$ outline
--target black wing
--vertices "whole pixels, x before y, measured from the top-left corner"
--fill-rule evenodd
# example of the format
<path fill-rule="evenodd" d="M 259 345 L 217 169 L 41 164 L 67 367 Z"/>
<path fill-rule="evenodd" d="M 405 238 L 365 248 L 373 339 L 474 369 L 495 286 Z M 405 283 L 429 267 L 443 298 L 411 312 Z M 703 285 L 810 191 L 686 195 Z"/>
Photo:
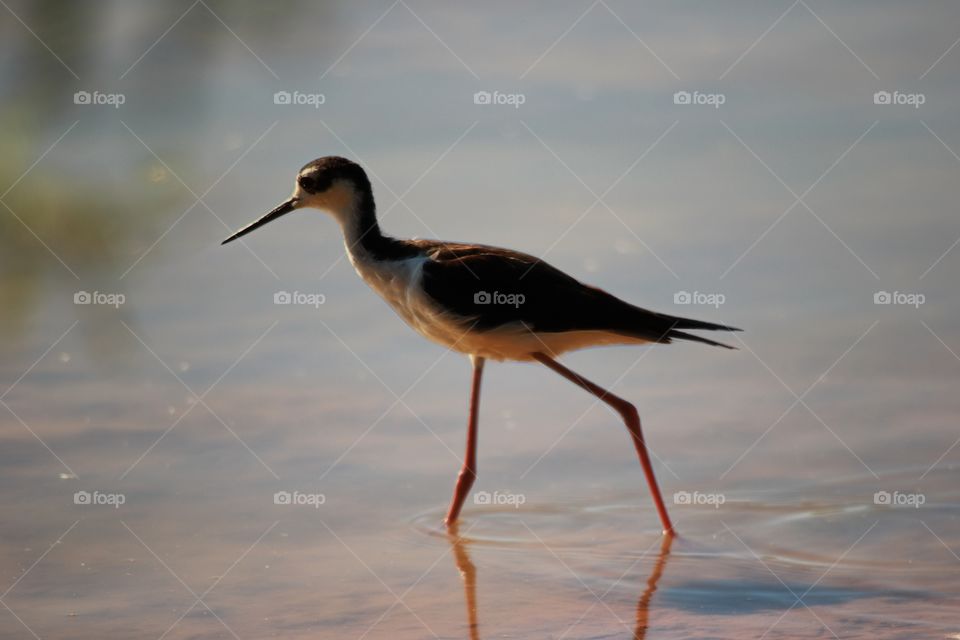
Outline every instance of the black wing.
<path fill-rule="evenodd" d="M 582 283 L 550 265 L 527 254 L 490 246 L 422 241 L 415 241 L 429 255 L 423 269 L 423 286 L 426 293 L 442 307 L 464 318 L 478 330 L 489 330 L 512 323 L 523 323 L 536 333 L 600 330 L 661 343 L 669 343 L 672 338 L 691 340 L 730 348 L 720 343 L 683 332 L 677 329 L 721 330 L 738 331 L 732 327 L 656 313 L 627 303 L 600 289 Z"/>

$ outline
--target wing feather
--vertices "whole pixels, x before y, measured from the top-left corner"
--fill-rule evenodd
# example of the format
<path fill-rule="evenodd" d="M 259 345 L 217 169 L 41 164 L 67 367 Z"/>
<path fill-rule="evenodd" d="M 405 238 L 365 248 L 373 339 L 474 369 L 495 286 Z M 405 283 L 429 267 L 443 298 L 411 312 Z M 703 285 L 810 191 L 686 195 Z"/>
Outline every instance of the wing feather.
<path fill-rule="evenodd" d="M 423 268 L 423 286 L 426 293 L 438 304 L 481 331 L 522 323 L 532 331 L 545 333 L 593 330 L 607 331 L 654 342 L 667 343 L 673 338 L 697 341 L 719 346 L 727 345 L 676 330 L 679 329 L 712 330 L 739 330 L 732 327 L 656 313 L 630 304 L 598 288 L 582 283 L 545 262 L 527 254 L 492 246 L 416 241 L 429 257 Z"/>

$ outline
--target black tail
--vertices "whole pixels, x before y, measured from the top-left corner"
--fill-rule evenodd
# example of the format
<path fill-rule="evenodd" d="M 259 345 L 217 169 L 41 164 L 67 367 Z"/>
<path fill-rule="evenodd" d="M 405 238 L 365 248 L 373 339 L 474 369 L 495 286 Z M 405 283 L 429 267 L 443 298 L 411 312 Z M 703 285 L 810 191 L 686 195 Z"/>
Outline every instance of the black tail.
<path fill-rule="evenodd" d="M 724 348 L 729 349 L 736 349 L 736 347 L 723 343 L 705 338 L 678 330 L 681 329 L 704 330 L 717 331 L 743 331 L 735 327 L 691 319 L 672 316 L 664 314 L 658 314 L 671 328 L 664 335 L 664 342 L 669 342 L 673 339 L 687 340 Z"/>
<path fill-rule="evenodd" d="M 670 343 L 673 339 L 686 340 L 731 349 L 735 347 L 689 333 L 681 330 L 742 331 L 735 327 L 658 313 L 632 305 L 600 290 L 591 288 L 595 304 L 579 306 L 578 311 L 588 317 L 575 328 L 577 329 L 598 329 L 638 338 L 651 342 Z M 574 330 L 566 326 L 564 330 Z"/>
<path fill-rule="evenodd" d="M 677 339 L 693 341 L 715 346 L 722 347 L 728 349 L 736 350 L 736 347 L 723 343 L 680 331 L 672 330 L 666 335 L 664 342 L 668 343 L 673 339 Z"/>
<path fill-rule="evenodd" d="M 742 331 L 742 329 L 724 325 L 663 314 L 657 314 L 666 322 L 676 329 L 710 330 L 721 331 Z"/>

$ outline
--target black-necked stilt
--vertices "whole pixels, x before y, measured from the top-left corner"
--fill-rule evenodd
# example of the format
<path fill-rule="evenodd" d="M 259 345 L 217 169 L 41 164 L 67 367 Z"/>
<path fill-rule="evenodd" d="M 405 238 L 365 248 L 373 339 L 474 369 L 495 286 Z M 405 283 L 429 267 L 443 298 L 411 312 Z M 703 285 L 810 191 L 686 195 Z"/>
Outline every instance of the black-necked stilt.
<path fill-rule="evenodd" d="M 665 533 L 674 532 L 652 468 L 635 406 L 565 367 L 554 358 L 573 349 L 612 344 L 670 343 L 675 338 L 728 348 L 732 347 L 681 330 L 739 330 L 732 327 L 657 313 L 631 305 L 602 290 L 584 284 L 531 255 L 491 246 L 428 240 L 402 240 L 383 235 L 377 221 L 372 187 L 361 166 L 342 157 L 330 156 L 311 161 L 298 172 L 293 196 L 268 213 L 224 240 L 223 245 L 299 208 L 312 207 L 330 212 L 343 229 L 348 256 L 356 271 L 408 324 L 427 338 L 471 357 L 473 373 L 466 452 L 445 523 L 454 524 L 476 476 L 476 455 L 480 385 L 485 359 L 538 361 L 606 403 L 620 414 L 630 432 Z"/>

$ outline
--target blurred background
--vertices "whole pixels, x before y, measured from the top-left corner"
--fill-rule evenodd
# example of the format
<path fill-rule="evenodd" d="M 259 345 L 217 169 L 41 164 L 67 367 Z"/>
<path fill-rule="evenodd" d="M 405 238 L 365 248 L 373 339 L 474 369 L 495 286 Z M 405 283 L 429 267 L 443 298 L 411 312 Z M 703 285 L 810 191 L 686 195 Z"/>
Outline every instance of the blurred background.
<path fill-rule="evenodd" d="M 957 496 L 960 341 L 958 180 L 960 173 L 960 7 L 951 1 L 597 2 L 194 2 L 3 0 L 0 5 L 0 326 L 0 637 L 141 637 L 692 637 L 954 636 L 960 547 Z M 569 366 L 637 403 L 682 539 L 665 555 L 638 463 L 616 416 L 548 371 L 525 363 L 488 366 L 481 415 L 479 491 L 514 498 L 511 504 L 468 504 L 458 544 L 439 530 L 463 448 L 470 363 L 414 335 L 352 272 L 337 225 L 320 211 L 302 211 L 225 248 L 219 240 L 287 198 L 300 165 L 331 153 L 361 162 L 372 179 L 384 231 L 397 235 L 483 242 L 526 251 L 643 307 L 742 327 L 733 353 L 693 344 L 584 351 L 564 358 Z M 276 493 L 323 498 L 286 505 Z"/>

